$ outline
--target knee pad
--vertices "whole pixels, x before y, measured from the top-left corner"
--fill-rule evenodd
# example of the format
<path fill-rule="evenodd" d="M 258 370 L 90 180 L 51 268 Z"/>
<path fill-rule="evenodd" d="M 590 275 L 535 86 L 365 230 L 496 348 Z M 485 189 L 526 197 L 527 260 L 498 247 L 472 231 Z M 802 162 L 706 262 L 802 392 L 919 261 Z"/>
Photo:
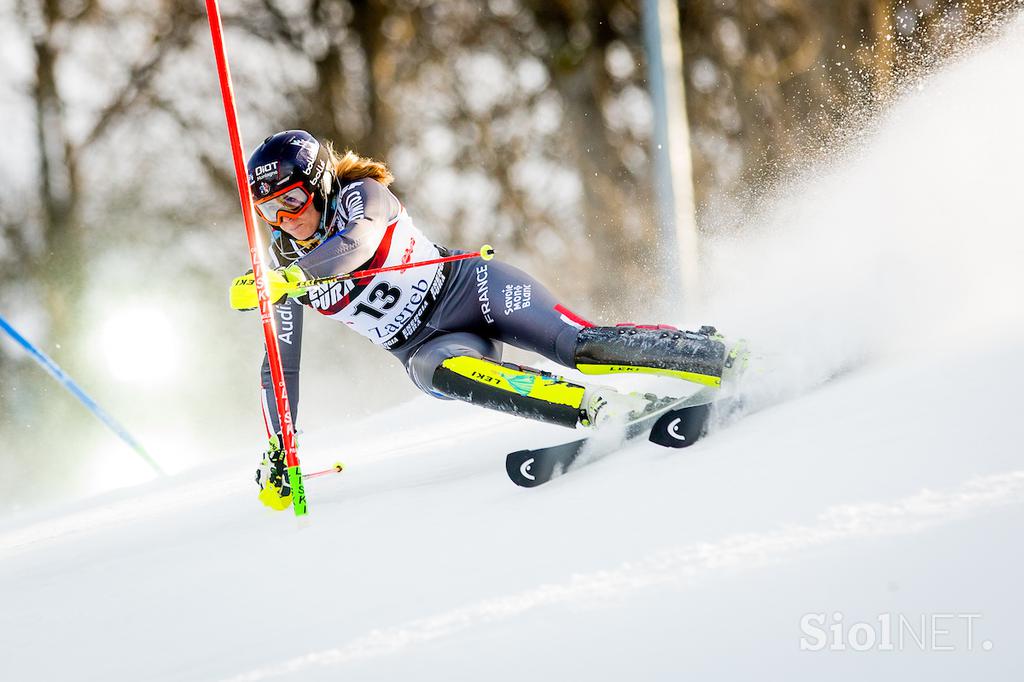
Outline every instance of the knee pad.
<path fill-rule="evenodd" d="M 529 418 L 572 428 L 579 424 L 585 388 L 550 373 L 509 363 L 501 363 L 485 358 L 457 356 L 445 360 L 435 369 L 432 380 L 434 390 L 447 396 L 499 411 L 514 413 Z"/>

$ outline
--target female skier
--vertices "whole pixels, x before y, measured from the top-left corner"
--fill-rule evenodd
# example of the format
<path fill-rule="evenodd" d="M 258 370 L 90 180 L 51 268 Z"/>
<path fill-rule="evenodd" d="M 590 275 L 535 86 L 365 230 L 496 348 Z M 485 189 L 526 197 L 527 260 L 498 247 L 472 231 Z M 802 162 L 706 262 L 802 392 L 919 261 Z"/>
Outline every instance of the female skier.
<path fill-rule="evenodd" d="M 585 374 L 638 372 L 668 375 L 715 387 L 720 383 L 726 356 L 725 344 L 712 326 L 690 333 L 667 326 L 594 326 L 560 304 L 543 285 L 513 266 L 479 257 L 327 283 L 277 296 L 291 283 L 371 269 L 435 259 L 456 253 L 426 238 L 388 187 L 394 178 L 384 164 L 349 152 L 341 155 L 303 130 L 288 130 L 269 136 L 251 156 L 246 169 L 256 211 L 272 229 L 270 281 L 284 373 L 294 419 L 297 404 L 303 304 L 343 323 L 397 357 L 420 390 L 442 399 L 455 399 L 568 427 L 589 427 L 644 411 L 655 397 L 620 393 L 606 386 L 580 384 L 546 372 L 502 362 L 502 343 L 526 349 Z M 260 501 L 274 509 L 286 509 L 292 502 L 269 366 L 265 357 L 262 370 L 263 409 L 270 445 L 256 474 Z M 235 279 L 231 293 L 232 307 L 245 310 L 258 307 L 252 273 Z"/>

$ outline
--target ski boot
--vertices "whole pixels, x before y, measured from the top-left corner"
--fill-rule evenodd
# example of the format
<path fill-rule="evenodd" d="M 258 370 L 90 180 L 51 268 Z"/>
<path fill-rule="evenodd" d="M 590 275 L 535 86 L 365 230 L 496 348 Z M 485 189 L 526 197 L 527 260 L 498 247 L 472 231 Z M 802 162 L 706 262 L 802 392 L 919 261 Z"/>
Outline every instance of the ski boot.
<path fill-rule="evenodd" d="M 577 369 L 585 374 L 643 373 L 669 376 L 711 387 L 720 386 L 728 355 L 724 339 L 713 326 L 703 326 L 697 331 L 684 331 L 667 325 L 647 326 L 621 324 L 614 327 L 589 327 L 581 330 L 578 337 L 575 358 Z"/>
<path fill-rule="evenodd" d="M 725 358 L 723 366 L 722 381 L 727 384 L 735 384 L 746 371 L 749 365 L 751 354 L 745 339 L 739 339 L 729 350 Z"/>
<path fill-rule="evenodd" d="M 278 511 L 286 509 L 292 504 L 292 494 L 288 471 L 285 465 L 285 454 L 281 444 L 280 436 L 276 435 L 270 439 L 269 447 L 263 458 L 255 475 L 255 480 L 260 488 L 258 498 L 266 506 Z"/>
<path fill-rule="evenodd" d="M 633 392 L 624 394 L 611 387 L 601 386 L 588 387 L 584 397 L 584 406 L 585 417 L 581 418 L 581 424 L 597 429 L 611 425 L 621 425 L 641 417 L 646 413 L 651 412 L 666 404 L 673 402 L 677 398 L 663 398 L 651 393 L 643 393 Z"/>

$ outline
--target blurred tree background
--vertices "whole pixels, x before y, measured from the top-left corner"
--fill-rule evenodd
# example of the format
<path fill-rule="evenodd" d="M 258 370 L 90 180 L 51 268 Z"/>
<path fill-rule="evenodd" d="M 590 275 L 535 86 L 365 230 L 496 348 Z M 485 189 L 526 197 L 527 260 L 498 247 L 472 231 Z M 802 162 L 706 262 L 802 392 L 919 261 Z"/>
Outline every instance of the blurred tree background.
<path fill-rule="evenodd" d="M 247 253 L 204 10 L 199 0 L 5 0 L 0 3 L 4 139 L 0 175 L 0 312 L 72 374 L 173 470 L 262 445 L 256 390 L 261 341 L 257 319 L 227 309 L 226 285 L 247 267 Z M 640 318 L 653 283 L 656 240 L 650 141 L 652 122 L 640 0 L 235 0 L 221 3 L 244 140 L 250 149 L 275 130 L 296 127 L 389 162 L 397 178 L 394 188 L 423 230 L 445 245 L 469 249 L 490 241 L 502 258 L 532 270 L 571 305 L 602 321 Z M 721 231 L 803 161 L 832 154 L 920 75 L 1020 8 L 1021 0 L 680 0 L 679 9 L 699 226 Z M 145 473 L 128 452 L 13 344 L 0 339 L 0 432 L 5 448 L 0 512 L 39 498 L 56 498 Z M 300 425 L 343 421 L 415 394 L 395 361 L 328 323 L 309 321 Z"/>

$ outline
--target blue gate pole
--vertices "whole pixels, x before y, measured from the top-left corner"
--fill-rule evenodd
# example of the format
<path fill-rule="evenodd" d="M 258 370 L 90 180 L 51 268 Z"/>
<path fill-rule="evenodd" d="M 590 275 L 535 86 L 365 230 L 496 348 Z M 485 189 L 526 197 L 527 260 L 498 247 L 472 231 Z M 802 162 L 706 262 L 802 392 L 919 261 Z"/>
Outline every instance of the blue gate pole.
<path fill-rule="evenodd" d="M 101 421 L 128 445 L 159 475 L 164 476 L 164 472 L 139 443 L 111 416 L 107 413 L 90 397 L 52 360 L 28 341 L 0 315 L 0 327 L 12 338 L 57 381 L 73 395 Z"/>

